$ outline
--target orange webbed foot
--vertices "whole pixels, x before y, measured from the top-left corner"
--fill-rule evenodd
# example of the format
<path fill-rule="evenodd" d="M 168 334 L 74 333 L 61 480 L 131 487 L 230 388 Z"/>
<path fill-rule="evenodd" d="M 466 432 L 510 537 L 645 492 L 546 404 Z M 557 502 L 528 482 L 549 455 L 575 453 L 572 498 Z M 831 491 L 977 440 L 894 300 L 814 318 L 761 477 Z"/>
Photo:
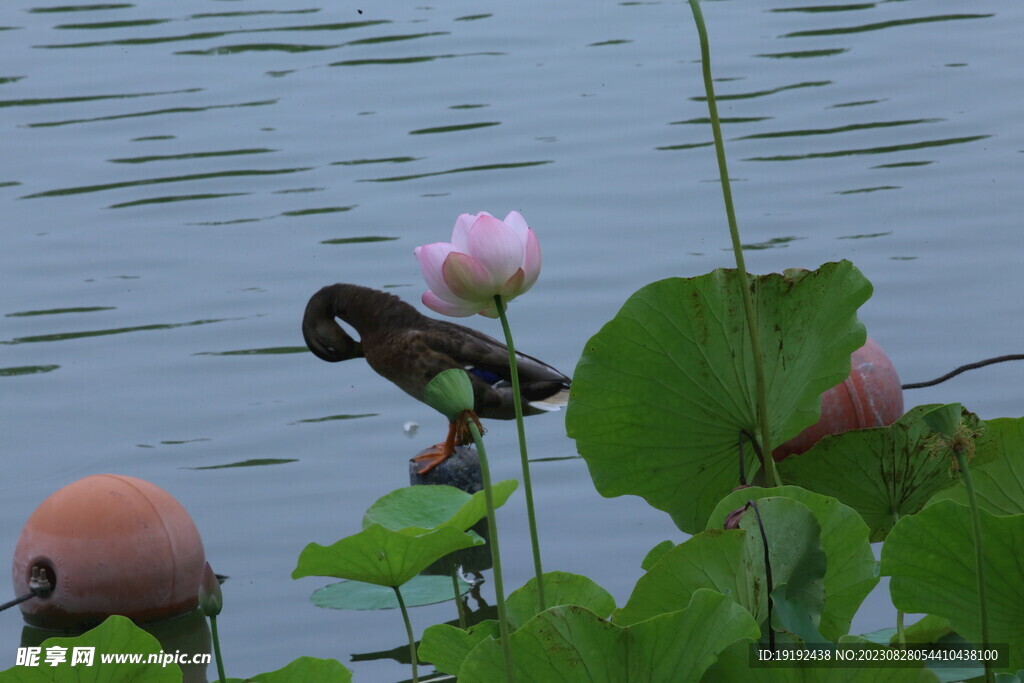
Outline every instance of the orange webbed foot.
<path fill-rule="evenodd" d="M 475 412 L 467 410 L 458 415 L 455 420 L 449 424 L 448 436 L 444 442 L 436 444 L 431 448 L 412 458 L 411 460 L 420 464 L 416 474 L 421 475 L 428 473 L 453 454 L 456 446 L 472 443 L 472 439 L 468 425 L 470 420 L 474 422 L 482 433 L 483 429 Z"/>
<path fill-rule="evenodd" d="M 453 454 L 458 434 L 458 426 L 457 421 L 450 423 L 447 439 L 444 442 L 436 444 L 431 448 L 417 455 L 412 460 L 420 465 L 416 473 L 421 476 L 428 473 Z"/>
<path fill-rule="evenodd" d="M 418 464 L 417 474 L 421 476 L 427 474 L 446 459 L 451 456 L 451 452 L 445 452 L 445 443 L 437 443 L 432 448 L 421 453 L 411 459 Z"/>

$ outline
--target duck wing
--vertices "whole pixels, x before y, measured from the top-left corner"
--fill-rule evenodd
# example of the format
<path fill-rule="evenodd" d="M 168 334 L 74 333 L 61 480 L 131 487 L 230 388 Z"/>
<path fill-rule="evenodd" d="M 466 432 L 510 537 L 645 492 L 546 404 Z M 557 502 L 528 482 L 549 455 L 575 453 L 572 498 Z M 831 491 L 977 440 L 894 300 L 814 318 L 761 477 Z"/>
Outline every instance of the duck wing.
<path fill-rule="evenodd" d="M 478 411 L 482 416 L 503 419 L 515 417 L 507 346 L 492 337 L 467 327 L 443 321 L 433 321 L 433 325 L 420 333 L 422 341 L 434 351 L 451 359 L 453 365 L 467 370 L 474 384 Z M 519 375 L 521 396 L 524 401 L 524 413 L 531 414 L 557 409 L 567 401 L 571 379 L 544 361 L 517 351 L 517 364 Z"/>

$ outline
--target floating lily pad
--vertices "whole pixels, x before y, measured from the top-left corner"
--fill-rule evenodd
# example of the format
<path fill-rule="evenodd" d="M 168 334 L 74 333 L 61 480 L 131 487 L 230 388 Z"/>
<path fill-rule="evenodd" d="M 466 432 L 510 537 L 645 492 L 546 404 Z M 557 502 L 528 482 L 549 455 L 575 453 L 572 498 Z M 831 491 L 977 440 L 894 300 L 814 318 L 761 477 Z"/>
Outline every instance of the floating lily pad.
<path fill-rule="evenodd" d="M 397 609 L 399 605 L 393 588 L 359 581 L 344 581 L 328 585 L 315 591 L 310 597 L 311 602 L 320 607 L 333 609 L 368 610 Z M 417 575 L 399 587 L 406 607 L 415 607 L 443 602 L 454 599 L 454 589 L 451 577 L 442 575 Z M 459 577 L 458 582 L 460 595 L 466 594 L 472 585 Z"/>
<path fill-rule="evenodd" d="M 485 492 L 481 491 L 471 495 L 454 487 L 442 485 L 420 485 L 395 490 L 377 500 L 367 511 L 363 519 L 364 527 L 375 523 L 394 531 L 412 527 L 431 529 L 441 526 L 448 526 L 464 531 L 471 527 L 486 516 Z M 519 484 L 515 479 L 495 483 L 492 488 L 495 508 L 504 504 Z"/>
<path fill-rule="evenodd" d="M 300 555 L 296 569 L 292 573 L 293 579 L 309 576 L 329 576 L 386 586 L 400 586 L 437 560 L 454 551 L 485 542 L 478 536 L 471 536 L 447 525 L 426 533 L 418 529 L 391 531 L 378 524 L 372 524 L 359 533 L 340 540 L 328 547 L 313 543 L 307 545 Z"/>
<path fill-rule="evenodd" d="M 757 625 L 746 611 L 731 600 L 711 590 L 696 591 L 686 609 L 661 615 L 629 627 L 617 626 L 578 606 L 562 606 L 549 609 L 533 618 L 509 637 L 516 681 L 556 681 L 598 683 L 619 683 L 625 681 L 697 681 L 722 649 L 737 641 L 757 639 L 759 632 Z M 459 683 L 499 683 L 506 680 L 501 648 L 494 639 L 485 639 L 465 659 L 458 673 Z"/>
<path fill-rule="evenodd" d="M 999 418 L 985 421 L 985 427 L 977 442 L 975 458 L 971 465 L 972 478 L 979 507 L 997 515 L 1007 515 L 1024 514 L 1024 418 Z M 936 494 L 935 499 L 949 499 L 966 505 L 968 501 L 966 489 L 961 483 Z M 985 463 L 986 457 L 991 461 Z"/>
<path fill-rule="evenodd" d="M 784 486 L 770 489 L 752 487 L 733 492 L 721 501 L 708 521 L 708 529 L 719 527 L 729 511 L 741 507 L 748 500 L 759 500 L 765 497 L 782 496 L 799 501 L 813 513 L 821 529 L 821 545 L 827 557 L 827 565 L 824 580 L 825 604 L 819 631 L 828 639 L 834 641 L 848 632 L 853 618 L 863 601 L 878 582 L 876 561 L 868 540 L 868 529 L 858 512 L 834 499 L 794 486 Z"/>
<path fill-rule="evenodd" d="M 588 466 L 596 487 L 603 496 L 637 495 L 670 514 L 679 528 L 691 534 L 701 530 L 712 508 L 737 484 L 740 433 L 758 434 L 754 367 L 737 271 L 717 270 L 701 277 L 667 279 L 647 285 L 631 296 L 616 316 L 588 341 L 574 374 L 566 426 Z M 795 270 L 750 278 L 764 362 L 771 443 L 782 443 L 819 419 L 821 393 L 845 379 L 850 371 L 850 355 L 866 341 L 864 326 L 856 319 L 856 309 L 870 296 L 871 286 L 851 263 L 846 261 L 825 264 L 816 271 Z M 748 474 L 754 466 L 753 448 L 746 447 Z"/>
<path fill-rule="evenodd" d="M 858 511 L 870 528 L 870 541 L 875 542 L 883 540 L 900 517 L 916 513 L 939 491 L 958 483 L 952 476 L 950 448 L 941 446 L 940 436 L 925 422 L 924 415 L 936 409 L 935 405 L 914 407 L 892 426 L 849 431 L 824 438 L 804 454 L 790 457 L 779 464 L 780 474 L 786 482 L 832 497 Z M 980 422 L 972 413 L 964 413 L 963 422 L 968 429 L 979 430 Z M 982 462 L 991 456 L 979 453 L 976 461 Z"/>
<path fill-rule="evenodd" d="M 136 625 L 126 617 L 115 615 L 109 617 L 100 625 L 76 637 L 56 637 L 45 640 L 40 647 L 39 664 L 35 666 L 15 666 L 1 673 L 0 679 L 14 683 L 34 683 L 75 681 L 79 683 L 105 683 L 109 681 L 130 681 L 179 682 L 183 679 L 180 667 L 174 663 L 163 666 L 145 663 L 148 655 L 163 653 L 162 646 L 156 638 Z M 118 652 L 138 654 L 142 656 L 142 661 L 137 663 L 100 664 L 99 655 Z M 93 648 L 93 659 L 91 665 L 81 663 L 71 664 L 75 648 Z M 49 648 L 65 648 L 65 659 L 53 667 L 44 660 Z"/>
<path fill-rule="evenodd" d="M 607 618 L 615 608 L 614 598 L 603 588 L 587 577 L 566 572 L 547 572 L 542 575 L 544 582 L 545 600 L 548 607 L 563 605 L 574 605 L 584 607 L 600 617 Z M 537 579 L 533 577 L 526 584 L 509 595 L 506 602 L 506 609 L 510 627 L 514 629 L 518 628 L 538 613 Z"/>
<path fill-rule="evenodd" d="M 910 516 L 902 518 L 892 531 L 882 548 L 881 574 L 891 577 L 890 588 L 893 604 L 905 612 L 929 614 L 947 619 L 956 631 L 970 642 L 982 643 L 972 527 L 969 508 L 950 501 L 939 501 Z M 1024 573 L 1020 565 L 1024 554 L 1024 515 L 996 516 L 978 509 L 983 542 L 990 643 L 1009 643 L 1010 667 L 1014 671 L 1024 666 Z"/>

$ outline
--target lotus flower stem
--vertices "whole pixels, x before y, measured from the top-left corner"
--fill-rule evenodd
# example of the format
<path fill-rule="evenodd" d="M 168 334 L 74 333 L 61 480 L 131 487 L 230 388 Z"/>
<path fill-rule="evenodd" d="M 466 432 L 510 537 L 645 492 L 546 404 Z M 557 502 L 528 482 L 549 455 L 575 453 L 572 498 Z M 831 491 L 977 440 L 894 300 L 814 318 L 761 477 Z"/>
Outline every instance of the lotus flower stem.
<path fill-rule="evenodd" d="M 398 604 L 402 614 L 409 643 L 412 673 L 412 683 L 418 683 L 417 660 L 416 646 L 413 632 L 406 605 L 398 586 L 391 586 L 397 598 Z"/>
<path fill-rule="evenodd" d="M 984 559 L 981 530 L 975 491 L 966 453 L 967 449 L 955 440 L 951 445 L 953 451 L 967 491 L 974 538 L 977 583 L 982 642 L 984 647 L 990 642 L 984 570 Z M 990 663 L 987 659 L 984 663 L 986 683 L 994 683 L 995 678 Z"/>
<path fill-rule="evenodd" d="M 217 663 L 218 678 L 220 683 L 225 683 L 226 679 L 221 653 L 217 625 L 217 620 L 216 616 L 209 616 L 211 628 L 211 637 L 213 645 L 215 658 Z"/>
<path fill-rule="evenodd" d="M 508 351 L 512 389 L 524 486 L 535 572 L 537 581 L 537 591 L 540 611 L 544 611 L 546 607 L 543 583 L 543 576 L 536 519 L 525 434 L 517 361 L 513 339 L 504 306 L 500 296 L 495 296 L 495 306 L 498 311 Z"/>
<path fill-rule="evenodd" d="M 453 590 L 459 618 L 459 627 L 463 630 L 467 630 L 467 623 L 465 609 L 462 600 L 457 571 L 457 566 L 452 555 L 449 555 L 449 572 L 451 576 L 453 584 Z"/>
<path fill-rule="evenodd" d="M 510 632 L 507 619 L 502 576 L 495 509 L 489 467 L 481 433 L 474 420 L 469 420 L 468 426 L 479 456 L 482 482 L 484 487 L 489 537 L 488 542 L 490 546 L 493 567 L 498 618 L 500 635 L 507 681 L 513 683 L 514 679 L 509 638 Z"/>
<path fill-rule="evenodd" d="M 756 405 L 761 449 L 765 456 L 767 486 L 773 487 L 781 484 L 772 453 L 768 420 L 764 367 L 756 323 L 755 313 L 733 204 L 723 140 L 712 80 L 709 45 L 706 29 L 698 0 L 689 0 L 699 37 L 703 76 L 725 206 L 736 263 L 755 370 L 756 394 Z"/>
<path fill-rule="evenodd" d="M 896 628 L 899 645 L 906 645 L 906 636 L 904 622 L 905 613 L 903 610 L 897 609 L 896 618 Z M 893 525 L 894 526 L 900 521 L 900 515 L 897 509 L 892 509 Z"/>

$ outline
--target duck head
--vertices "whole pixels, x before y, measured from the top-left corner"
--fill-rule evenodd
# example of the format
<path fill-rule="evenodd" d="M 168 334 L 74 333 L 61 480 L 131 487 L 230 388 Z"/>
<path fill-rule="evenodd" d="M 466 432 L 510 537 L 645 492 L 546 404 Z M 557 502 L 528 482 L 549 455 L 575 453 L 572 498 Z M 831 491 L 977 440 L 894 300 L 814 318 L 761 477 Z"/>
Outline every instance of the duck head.
<path fill-rule="evenodd" d="M 302 326 L 302 333 L 307 346 L 317 357 L 329 362 L 337 362 L 364 356 L 361 344 L 350 336 L 337 322 L 337 317 L 349 322 L 346 303 L 349 285 L 335 284 L 323 288 L 311 297 L 305 310 Z"/>
<path fill-rule="evenodd" d="M 302 325 L 303 336 L 309 349 L 321 359 L 331 362 L 336 362 L 364 356 L 363 343 L 378 344 L 389 332 L 414 326 L 423 320 L 423 316 L 411 306 L 392 294 L 356 285 L 339 283 L 324 287 L 314 294 L 307 304 Z M 338 318 L 354 328 L 361 340 L 355 341 L 337 322 Z"/>

